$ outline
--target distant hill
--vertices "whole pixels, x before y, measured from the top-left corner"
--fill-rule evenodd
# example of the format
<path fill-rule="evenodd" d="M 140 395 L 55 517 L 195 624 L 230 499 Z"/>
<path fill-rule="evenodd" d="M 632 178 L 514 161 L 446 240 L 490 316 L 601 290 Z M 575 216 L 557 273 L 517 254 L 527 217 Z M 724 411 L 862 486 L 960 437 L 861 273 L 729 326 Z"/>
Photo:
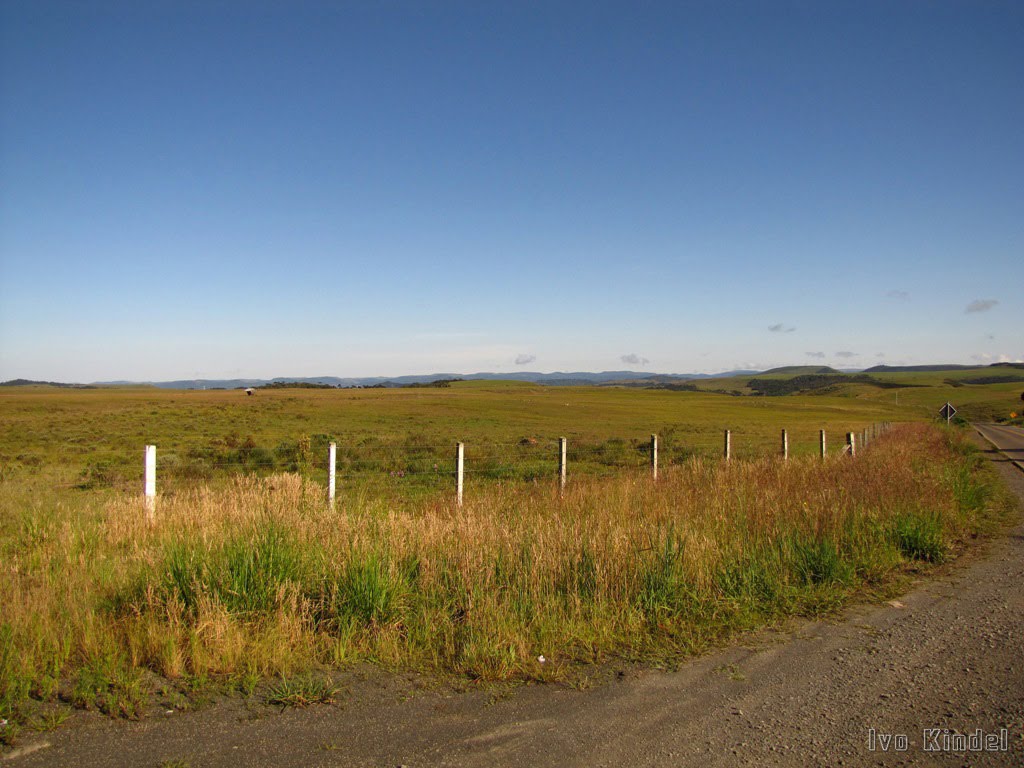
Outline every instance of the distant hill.
<path fill-rule="evenodd" d="M 464 380 L 503 380 L 518 381 L 555 386 L 613 384 L 657 379 L 660 383 L 756 374 L 756 371 L 731 371 L 719 374 L 657 374 L 624 370 L 620 371 L 588 372 L 562 372 L 546 373 L 517 371 L 511 372 L 480 372 L 471 374 L 441 373 L 392 377 L 350 377 L 346 378 L 331 376 L 303 377 L 276 377 L 272 379 L 201 379 L 142 382 L 119 381 L 99 382 L 101 386 L 123 386 L 143 384 L 170 389 L 233 389 L 290 384 L 305 384 L 335 387 L 402 387 L 417 384 L 429 384 L 439 381 L 459 379 Z"/>
<path fill-rule="evenodd" d="M 841 372 L 829 366 L 784 366 L 767 370 L 761 373 L 764 375 L 775 374 L 805 375 L 828 374 L 837 374 Z"/>
<path fill-rule="evenodd" d="M 390 377 L 338 377 L 334 376 L 216 379 L 190 379 L 141 382 L 124 380 L 97 382 L 88 385 L 18 379 L 0 383 L 0 386 L 21 386 L 40 385 L 69 388 L 92 388 L 102 386 L 151 386 L 167 389 L 234 389 L 304 385 L 316 387 L 402 387 L 454 380 L 497 380 L 516 381 L 555 386 L 618 386 L 690 389 L 685 383 L 700 380 L 732 379 L 757 376 L 815 377 L 862 373 L 934 372 L 994 369 L 993 374 L 1011 375 L 1011 370 L 1024 370 L 1023 363 L 996 363 L 989 366 L 965 365 L 875 366 L 862 371 L 858 369 L 837 369 L 827 366 L 782 366 L 763 371 L 744 369 L 715 374 L 695 373 L 657 373 L 626 370 L 595 372 L 561 372 L 545 373 L 524 371 L 486 372 L 460 374 L 448 372 Z M 814 388 L 829 386 L 817 380 L 798 382 L 798 390 L 811 383 Z M 981 378 L 964 383 L 984 383 Z M 774 392 L 775 387 L 767 385 Z"/>
<path fill-rule="evenodd" d="M 83 384 L 42 381 L 22 379 L 15 379 L 3 382 L 0 382 L 0 386 L 48 386 L 62 388 L 89 389 L 95 389 L 97 386 Z"/>
<path fill-rule="evenodd" d="M 938 372 L 949 371 L 968 370 L 985 367 L 986 366 L 951 364 L 938 364 L 934 365 L 902 366 L 896 366 L 880 365 L 865 369 L 863 373 L 886 373 L 909 372 Z"/>

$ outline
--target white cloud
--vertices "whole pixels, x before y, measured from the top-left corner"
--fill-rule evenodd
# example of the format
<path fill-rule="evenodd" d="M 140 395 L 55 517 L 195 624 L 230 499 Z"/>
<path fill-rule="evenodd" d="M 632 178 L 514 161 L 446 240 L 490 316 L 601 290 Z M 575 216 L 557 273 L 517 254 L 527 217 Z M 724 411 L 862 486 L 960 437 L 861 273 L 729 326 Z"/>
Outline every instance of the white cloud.
<path fill-rule="evenodd" d="M 647 359 L 640 356 L 635 353 L 630 353 L 621 356 L 620 360 L 625 363 L 635 365 L 647 365 L 650 361 Z"/>
<path fill-rule="evenodd" d="M 1024 360 L 1020 357 L 1016 357 L 1003 353 L 997 355 L 986 353 L 971 354 L 971 359 L 984 364 L 999 363 L 1022 363 Z"/>

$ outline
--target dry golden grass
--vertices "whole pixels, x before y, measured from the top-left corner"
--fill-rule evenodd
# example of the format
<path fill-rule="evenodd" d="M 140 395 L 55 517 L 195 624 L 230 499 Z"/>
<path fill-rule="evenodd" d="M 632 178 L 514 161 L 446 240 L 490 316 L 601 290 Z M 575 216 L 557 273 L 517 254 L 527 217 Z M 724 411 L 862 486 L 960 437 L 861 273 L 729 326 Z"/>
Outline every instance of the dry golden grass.
<path fill-rule="evenodd" d="M 446 495 L 399 503 L 368 498 L 331 510 L 322 487 L 293 475 L 236 478 L 226 486 L 193 488 L 161 499 L 151 521 L 137 496 L 69 505 L 57 497 L 24 498 L 14 489 L 4 489 L 3 572 L 0 582 L 0 716 L 24 718 L 36 701 L 60 696 L 81 706 L 133 717 L 154 690 L 185 692 L 215 683 L 251 692 L 261 679 L 361 661 L 490 679 L 561 679 L 582 664 L 617 657 L 658 662 L 699 651 L 737 631 L 790 615 L 831 611 L 852 593 L 883 584 L 908 564 L 941 559 L 982 522 L 992 504 L 975 459 L 949 433 L 921 425 L 895 429 L 858 457 L 778 459 L 724 462 L 697 458 L 663 471 L 656 484 L 641 471 L 571 482 L 563 497 L 552 484 L 493 483 L 472 488 L 461 509 Z"/>

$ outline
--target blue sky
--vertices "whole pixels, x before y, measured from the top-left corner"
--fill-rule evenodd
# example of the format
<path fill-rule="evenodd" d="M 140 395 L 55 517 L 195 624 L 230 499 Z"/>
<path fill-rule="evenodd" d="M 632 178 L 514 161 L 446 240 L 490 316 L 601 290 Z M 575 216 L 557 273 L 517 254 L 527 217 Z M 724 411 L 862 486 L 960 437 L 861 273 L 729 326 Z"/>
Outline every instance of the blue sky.
<path fill-rule="evenodd" d="M 864 368 L 878 363 L 981 362 L 1024 359 L 1024 5 L 1014 2 L 507 2 L 7 2 L 0 11 L 0 379 L 96 380 L 624 369 L 687 372 L 811 363 Z"/>

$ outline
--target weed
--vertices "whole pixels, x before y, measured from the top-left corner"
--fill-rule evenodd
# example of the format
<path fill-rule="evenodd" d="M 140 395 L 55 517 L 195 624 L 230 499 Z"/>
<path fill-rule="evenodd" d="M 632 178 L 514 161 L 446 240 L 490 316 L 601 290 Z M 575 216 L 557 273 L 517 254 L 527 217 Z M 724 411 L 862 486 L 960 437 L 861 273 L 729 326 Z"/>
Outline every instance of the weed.
<path fill-rule="evenodd" d="M 54 731 L 70 717 L 70 713 L 65 709 L 54 709 L 43 712 L 31 721 L 30 725 L 35 731 L 46 732 Z"/>
<path fill-rule="evenodd" d="M 947 548 L 944 540 L 942 520 L 937 514 L 928 512 L 904 513 L 893 521 L 893 535 L 900 552 L 909 559 L 937 563 L 941 562 L 946 558 Z"/>
<path fill-rule="evenodd" d="M 974 514 L 983 510 L 990 496 L 990 488 L 976 476 L 976 461 L 980 461 L 980 457 L 973 455 L 971 459 L 963 461 L 952 467 L 947 473 L 948 481 L 952 489 L 960 513 Z"/>
<path fill-rule="evenodd" d="M 386 558 L 376 551 L 363 553 L 352 553 L 337 580 L 333 612 L 336 620 L 340 626 L 351 620 L 367 625 L 376 626 L 389 624 L 397 618 L 401 607 L 401 601 L 406 588 L 404 580 L 400 575 L 393 573 Z"/>
<path fill-rule="evenodd" d="M 850 564 L 843 560 L 834 542 L 826 538 L 798 537 L 791 538 L 792 567 L 798 583 L 806 585 L 845 585 L 851 582 L 853 575 L 853 570 Z"/>
<path fill-rule="evenodd" d="M 219 599 L 230 612 L 243 614 L 268 613 L 277 605 L 284 587 L 299 582 L 302 560 L 301 555 L 287 531 L 276 523 L 264 523 L 251 537 L 238 537 L 228 540 L 219 554 L 220 566 L 216 588 Z"/>
<path fill-rule="evenodd" d="M 339 690 L 328 678 L 310 674 L 292 678 L 283 677 L 268 690 L 267 703 L 284 707 L 303 707 L 315 704 L 332 704 Z"/>
<path fill-rule="evenodd" d="M 642 569 L 640 587 L 636 599 L 637 605 L 650 622 L 656 623 L 662 617 L 682 614 L 697 601 L 696 592 L 688 582 L 682 566 L 684 547 L 682 539 L 670 528 L 661 534 L 660 546 L 656 541 L 653 555 Z"/>
<path fill-rule="evenodd" d="M 84 709 L 96 709 L 105 714 L 117 717 L 135 718 L 141 715 L 144 704 L 145 695 L 142 686 L 142 671 L 129 665 L 125 659 L 113 654 L 105 654 L 92 659 L 79 669 L 71 694 L 71 701 L 74 705 Z"/>

